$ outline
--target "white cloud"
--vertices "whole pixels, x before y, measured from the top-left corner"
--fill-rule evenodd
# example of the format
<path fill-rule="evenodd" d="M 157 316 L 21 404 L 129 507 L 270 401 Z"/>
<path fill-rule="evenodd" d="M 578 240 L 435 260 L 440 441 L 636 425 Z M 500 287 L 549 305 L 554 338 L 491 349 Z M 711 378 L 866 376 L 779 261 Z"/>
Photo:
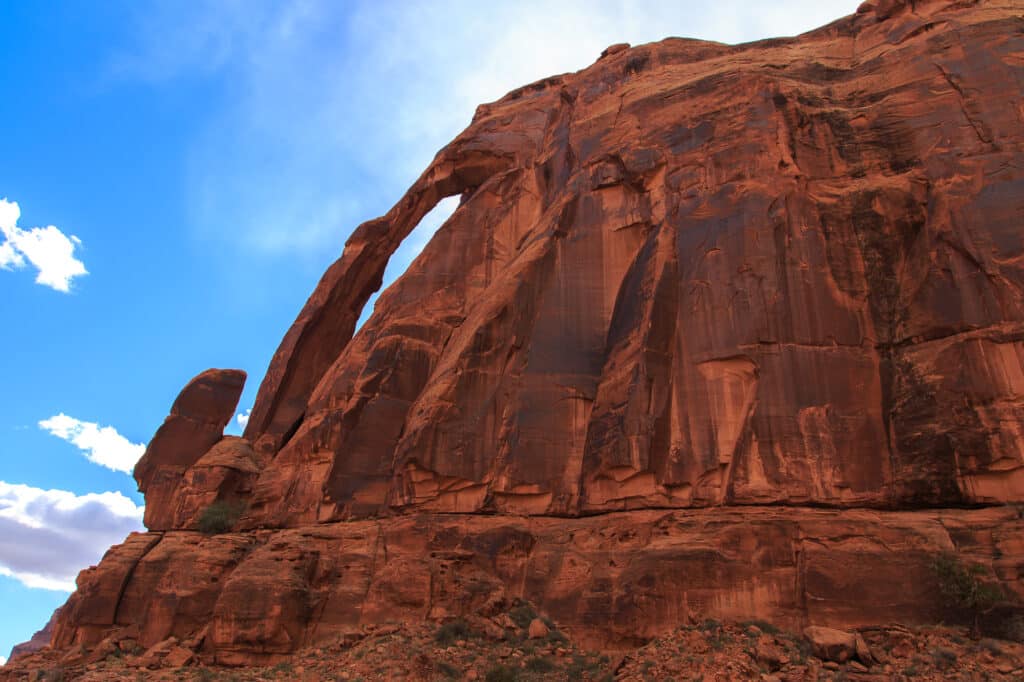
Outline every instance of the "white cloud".
<path fill-rule="evenodd" d="M 632 1 L 626 0 L 499 0 L 487 3 L 464 0 L 392 3 L 319 0 L 271 4 L 238 2 L 181 3 L 170 0 L 138 12 L 140 42 L 131 53 L 117 56 L 116 74 L 154 82 L 171 78 L 224 76 L 225 103 L 189 147 L 187 187 L 190 224 L 197 234 L 264 253 L 335 254 L 355 225 L 386 211 L 444 144 L 468 124 L 477 104 L 497 99 L 513 88 L 549 75 L 585 68 L 610 44 L 625 41 L 637 44 L 675 35 L 732 42 L 799 33 L 854 11 L 861 0 L 789 0 L 781 4 L 756 0 Z M 399 272 L 408 264 L 407 253 L 395 257 Z"/>
<path fill-rule="evenodd" d="M 250 418 L 251 412 L 251 408 L 242 413 L 237 414 L 236 419 L 238 424 L 243 430 L 246 428 Z"/>
<path fill-rule="evenodd" d="M 0 667 L 6 665 L 7 659 L 8 658 L 4 656 L 0 656 Z"/>
<path fill-rule="evenodd" d="M 130 473 L 145 450 L 145 445 L 132 443 L 110 426 L 102 427 L 95 423 L 85 422 L 61 413 L 38 423 L 39 427 L 79 448 L 90 461 L 115 471 Z"/>
<path fill-rule="evenodd" d="M 72 278 L 88 274 L 84 264 L 74 256 L 75 249 L 81 245 L 81 241 L 74 235 L 68 236 L 52 225 L 45 227 L 35 227 L 27 230 L 16 227 L 20 216 L 20 208 L 16 202 L 0 199 L 0 228 L 5 240 L 0 246 L 0 269 L 13 269 L 25 267 L 27 261 L 38 270 L 36 282 L 62 292 L 69 293 Z"/>
<path fill-rule="evenodd" d="M 96 563 L 111 545 L 122 542 L 128 533 L 142 530 L 143 507 L 118 492 L 92 493 L 80 496 L 64 490 L 47 490 L 0 481 L 0 574 L 15 578 L 28 587 L 72 592 L 75 578 L 80 570 Z"/>

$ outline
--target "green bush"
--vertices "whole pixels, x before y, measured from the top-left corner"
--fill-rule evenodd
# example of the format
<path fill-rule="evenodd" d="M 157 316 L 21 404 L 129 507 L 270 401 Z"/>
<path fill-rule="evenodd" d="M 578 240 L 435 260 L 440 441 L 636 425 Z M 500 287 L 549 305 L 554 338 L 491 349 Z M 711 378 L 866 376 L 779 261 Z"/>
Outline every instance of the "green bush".
<path fill-rule="evenodd" d="M 541 657 L 534 657 L 526 660 L 526 669 L 532 672 L 539 673 L 548 673 L 553 671 L 557 668 L 550 659 Z"/>
<path fill-rule="evenodd" d="M 450 646 L 459 640 L 467 639 L 472 633 L 468 624 L 463 620 L 459 619 L 442 625 L 438 629 L 435 634 L 435 640 L 440 644 L 444 646 Z"/>
<path fill-rule="evenodd" d="M 758 628 L 762 632 L 766 634 L 773 635 L 780 633 L 780 629 L 772 623 L 758 619 L 753 619 L 742 622 L 740 625 L 747 629 L 751 626 Z"/>
<path fill-rule="evenodd" d="M 980 635 L 980 619 L 1005 601 L 1005 595 L 998 584 L 986 579 L 988 571 L 984 566 L 977 564 L 965 565 L 955 554 L 946 552 L 933 558 L 932 567 L 938 580 L 938 587 L 944 599 L 944 607 L 972 620 L 972 634 Z"/>
<path fill-rule="evenodd" d="M 438 674 L 448 679 L 457 679 L 461 678 L 461 674 L 455 666 L 443 661 L 437 661 L 435 664 L 435 669 Z"/>
<path fill-rule="evenodd" d="M 958 657 L 955 651 L 946 647 L 938 646 L 931 650 L 933 662 L 937 668 L 944 671 L 948 670 L 957 665 Z"/>
<path fill-rule="evenodd" d="M 701 623 L 700 629 L 705 632 L 716 632 L 721 629 L 722 626 L 720 622 L 712 618 L 708 618 Z"/>
<path fill-rule="evenodd" d="M 487 672 L 485 678 L 485 682 L 517 682 L 519 678 L 518 671 L 514 668 L 502 665 L 496 665 Z"/>
<path fill-rule="evenodd" d="M 245 503 L 238 501 L 227 501 L 222 500 L 214 502 L 201 512 L 197 525 L 198 530 L 208 535 L 219 534 L 229 532 L 237 522 L 245 510 Z"/>
<path fill-rule="evenodd" d="M 524 629 L 528 628 L 531 622 L 538 616 L 533 606 L 528 602 L 520 601 L 509 611 L 509 616 L 518 627 Z"/>

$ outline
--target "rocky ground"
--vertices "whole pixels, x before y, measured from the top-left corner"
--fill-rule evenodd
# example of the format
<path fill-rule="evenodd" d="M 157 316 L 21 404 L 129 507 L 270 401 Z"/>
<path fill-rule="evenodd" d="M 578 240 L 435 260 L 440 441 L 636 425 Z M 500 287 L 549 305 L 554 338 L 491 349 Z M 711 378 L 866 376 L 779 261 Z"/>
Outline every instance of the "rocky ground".
<path fill-rule="evenodd" d="M 496 618 L 462 620 L 406 626 L 377 627 L 320 647 L 305 649 L 287 661 L 260 668 L 207 667 L 181 643 L 168 641 L 143 652 L 126 640 L 111 645 L 103 660 L 78 659 L 46 650 L 21 658 L 0 671 L 0 681 L 38 680 L 47 682 L 117 680 L 334 680 L 478 680 L 482 682 L 527 682 L 537 680 L 598 681 L 743 680 L 782 681 L 841 680 L 1024 680 L 1024 644 L 994 639 L 972 639 L 964 628 L 946 627 L 911 628 L 893 625 L 850 632 L 813 627 L 800 634 L 782 631 L 765 622 L 723 623 L 710 619 L 681 627 L 634 650 L 612 654 L 587 651 L 575 646 L 551 621 L 538 616 L 528 604 L 519 604 Z"/>

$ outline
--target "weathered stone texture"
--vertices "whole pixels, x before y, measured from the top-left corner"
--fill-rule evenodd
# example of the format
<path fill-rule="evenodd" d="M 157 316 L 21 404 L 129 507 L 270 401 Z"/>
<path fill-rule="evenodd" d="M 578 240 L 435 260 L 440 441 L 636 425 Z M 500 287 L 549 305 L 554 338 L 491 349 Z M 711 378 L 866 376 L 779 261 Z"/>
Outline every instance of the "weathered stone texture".
<path fill-rule="evenodd" d="M 419 513 L 390 519 L 328 523 L 292 529 L 208 536 L 187 531 L 133 535 L 126 544 L 113 548 L 99 568 L 83 572 L 53 638 L 57 648 L 94 647 L 112 630 L 131 629 L 144 649 L 169 639 L 194 640 L 205 659 L 234 665 L 280 661 L 299 648 L 331 641 L 369 626 L 442 617 L 497 615 L 519 598 L 530 601 L 576 641 L 607 649 L 630 647 L 667 632 L 694 617 L 737 619 L 761 618 L 796 631 L 807 625 L 849 627 L 888 622 L 935 622 L 943 613 L 931 560 L 938 552 L 955 551 L 985 566 L 1014 598 L 1024 597 L 1024 521 L 1011 509 L 899 512 L 776 508 L 699 510 L 643 510 L 576 519 Z"/>
<path fill-rule="evenodd" d="M 237 664 L 278 660 L 300 647 L 370 624 L 491 610 L 515 597 L 528 598 L 582 640 L 615 648 L 666 632 L 692 613 L 836 627 L 938 616 L 931 557 L 949 549 L 992 568 L 1009 596 L 1024 597 L 1024 527 L 1012 505 L 1024 502 L 1024 22 L 1019 1 L 876 0 L 853 15 L 801 36 L 733 46 L 674 38 L 640 47 L 613 46 L 584 71 L 545 79 L 483 107 L 387 214 L 360 226 L 317 287 L 270 363 L 243 438 L 221 436 L 245 382 L 243 372 L 210 369 L 188 385 L 136 469 L 151 534 L 132 536 L 84 574 L 53 632 L 57 647 L 98 646 L 115 628 L 136 628 L 143 647 L 188 642 L 208 660 Z M 457 194 L 462 202 L 403 276 L 381 294 L 368 321 L 356 332 L 356 322 L 400 242 L 442 198 Z M 248 505 L 233 534 L 205 537 L 190 531 L 214 501 Z"/>
<path fill-rule="evenodd" d="M 262 387 L 245 437 L 272 461 L 257 481 L 248 526 L 284 526 L 410 510 L 574 514 L 620 509 L 777 503 L 892 508 L 1024 501 L 1024 296 L 1024 156 L 1022 152 L 1024 41 L 1019 3 L 886 2 L 798 38 L 731 46 L 677 39 L 610 52 L 583 72 L 546 79 L 479 108 L 470 127 L 449 145 L 386 216 L 362 225 L 320 284 L 277 353 Z M 440 198 L 461 193 L 463 202 L 403 277 L 380 296 L 371 319 L 350 339 L 355 320 L 399 242 Z"/>

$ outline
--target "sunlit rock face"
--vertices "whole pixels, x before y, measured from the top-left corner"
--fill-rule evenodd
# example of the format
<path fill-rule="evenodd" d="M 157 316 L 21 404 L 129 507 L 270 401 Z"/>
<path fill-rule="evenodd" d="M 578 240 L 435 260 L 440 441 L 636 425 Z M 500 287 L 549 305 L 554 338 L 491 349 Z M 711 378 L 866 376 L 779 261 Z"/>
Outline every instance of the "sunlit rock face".
<path fill-rule="evenodd" d="M 764 619 L 796 631 L 809 624 L 848 627 L 895 622 L 934 622 L 944 615 L 931 562 L 938 551 L 958 551 L 983 565 L 1016 601 L 1024 597 L 1024 521 L 1010 508 L 900 512 L 743 507 L 714 510 L 636 510 L 575 519 L 481 515 L 421 514 L 277 530 L 207 536 L 187 531 L 135 534 L 111 550 L 98 568 L 83 572 L 53 634 L 56 648 L 96 650 L 111 633 L 127 633 L 147 649 L 171 637 L 189 642 L 206 660 L 234 665 L 275 663 L 301 647 L 322 645 L 372 626 L 446 618 L 494 618 L 519 599 L 529 600 L 575 640 L 591 647 L 611 650 L 632 647 L 698 618 Z"/>
<path fill-rule="evenodd" d="M 284 340 L 264 381 L 245 436 L 271 461 L 257 482 L 247 525 L 276 527 L 416 510 L 574 515 L 620 509 L 778 503 L 897 508 L 1016 501 L 1024 499 L 1024 344 L 1024 165 L 1022 157 L 1024 50 L 1019 3 L 867 2 L 858 14 L 803 36 L 736 46 L 677 39 L 611 52 L 583 72 L 546 79 L 479 108 L 470 127 L 446 148 L 390 213 L 359 228 Z M 463 202 L 403 277 L 381 296 L 369 321 L 352 337 L 355 321 L 398 244 L 440 198 L 459 194 Z"/>
<path fill-rule="evenodd" d="M 469 128 L 448 145 L 389 213 L 358 228 L 290 328 L 265 375 L 243 439 L 221 435 L 242 390 L 243 372 L 210 369 L 188 385 L 134 473 L 146 495 L 148 534 L 134 534 L 82 575 L 53 632 L 54 647 L 98 650 L 115 635 L 152 647 L 172 637 L 208 662 L 265 663 L 369 625 L 454 616 L 491 617 L 520 597 L 533 602 L 573 636 L 607 649 L 633 645 L 699 615 L 838 627 L 937 618 L 933 557 L 948 550 L 983 565 L 1017 604 L 1024 595 L 1024 521 L 1010 503 L 1024 502 L 1024 24 L 1019 0 L 972 2 L 876 0 L 853 15 L 799 37 L 734 46 L 678 39 L 631 48 L 614 45 L 590 68 L 529 85 L 478 109 Z M 462 202 L 403 276 L 380 296 L 369 320 L 356 332 L 360 313 L 401 241 L 442 198 L 459 195 Z M 192 530 L 215 503 L 245 505 L 231 532 L 208 537 Z"/>

